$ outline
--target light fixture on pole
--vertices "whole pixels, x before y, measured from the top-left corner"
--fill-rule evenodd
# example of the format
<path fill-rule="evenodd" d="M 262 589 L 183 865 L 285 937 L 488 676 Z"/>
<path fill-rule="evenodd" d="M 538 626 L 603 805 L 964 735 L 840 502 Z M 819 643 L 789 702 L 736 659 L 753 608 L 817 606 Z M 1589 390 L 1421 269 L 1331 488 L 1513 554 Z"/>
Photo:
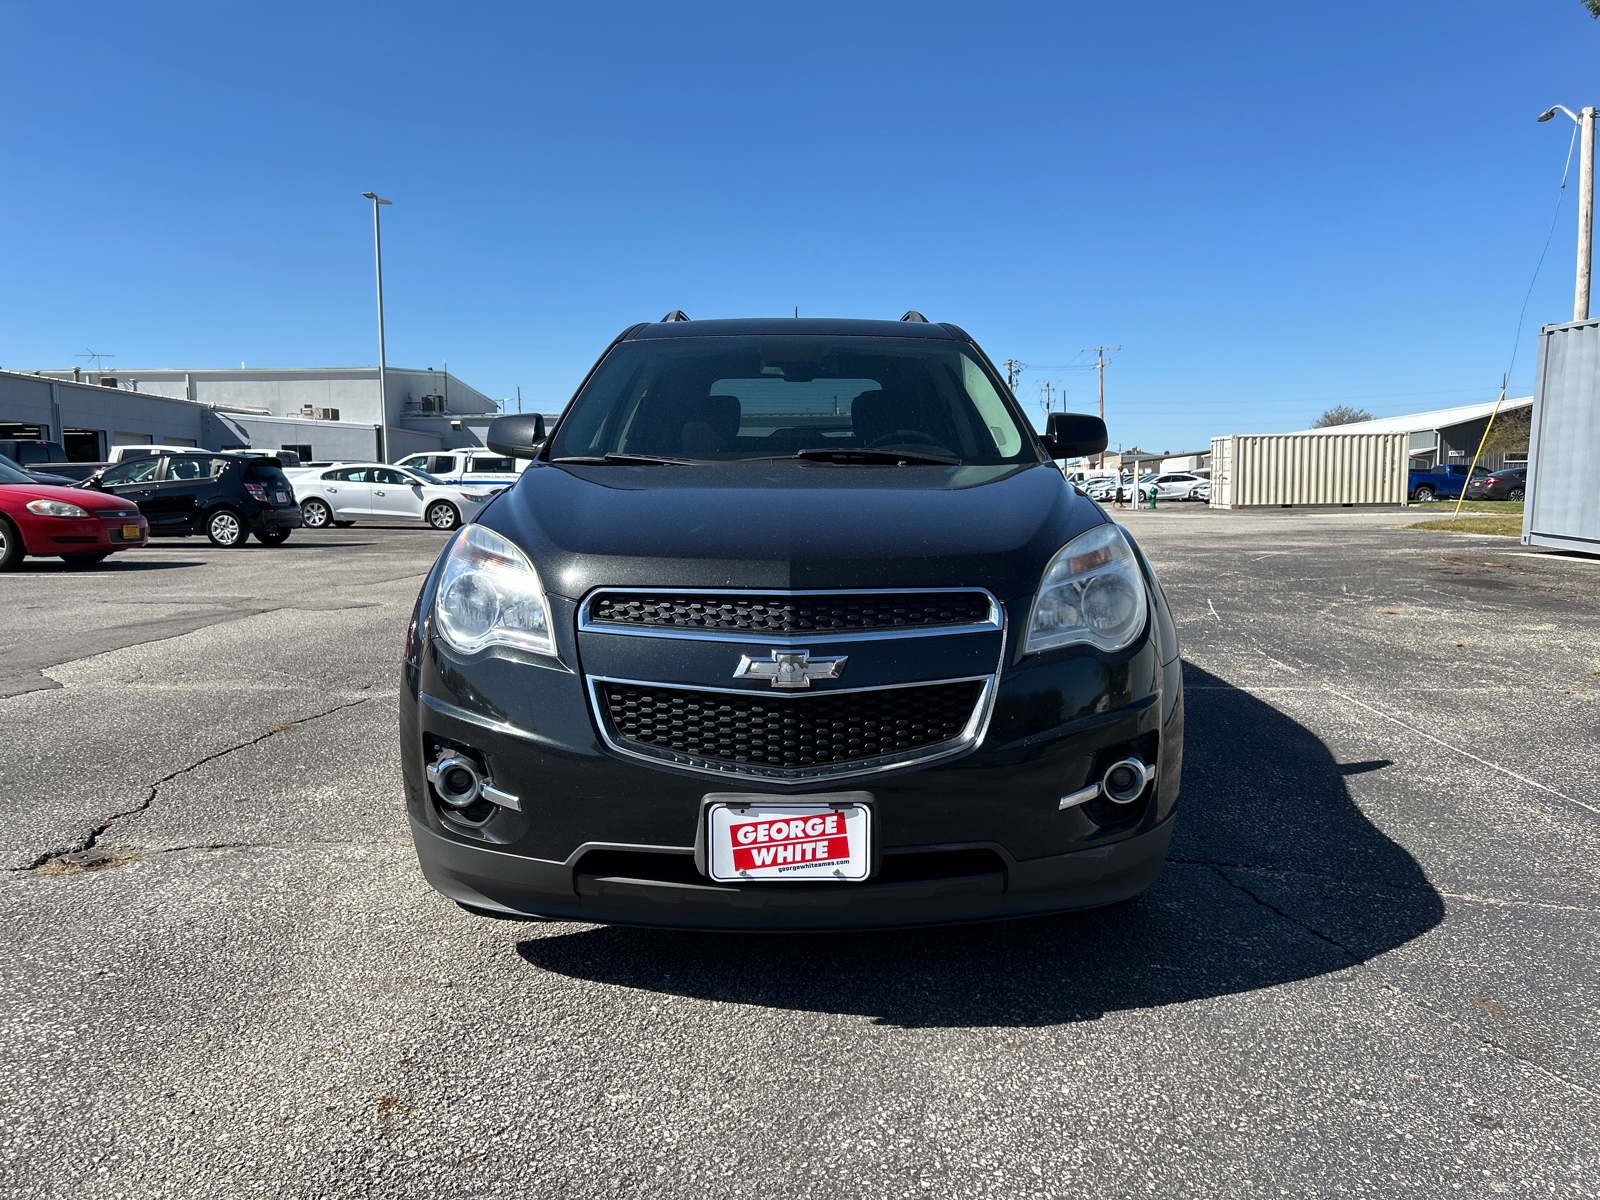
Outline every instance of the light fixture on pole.
<path fill-rule="evenodd" d="M 379 211 L 380 206 L 393 204 L 389 200 L 380 198 L 375 192 L 362 192 L 363 197 L 372 201 L 373 207 L 380 361 L 379 383 L 382 445 L 378 448 L 380 460 L 388 462 L 388 415 L 386 389 L 386 357 L 381 256 L 381 229 Z"/>
<path fill-rule="evenodd" d="M 1550 120 L 1558 110 L 1578 124 L 1580 144 L 1579 219 L 1576 280 L 1573 321 L 1581 321 L 1589 319 L 1593 229 L 1595 119 L 1597 110 L 1594 106 L 1584 107 L 1578 115 L 1561 105 L 1555 105 L 1536 118 L 1541 123 Z"/>

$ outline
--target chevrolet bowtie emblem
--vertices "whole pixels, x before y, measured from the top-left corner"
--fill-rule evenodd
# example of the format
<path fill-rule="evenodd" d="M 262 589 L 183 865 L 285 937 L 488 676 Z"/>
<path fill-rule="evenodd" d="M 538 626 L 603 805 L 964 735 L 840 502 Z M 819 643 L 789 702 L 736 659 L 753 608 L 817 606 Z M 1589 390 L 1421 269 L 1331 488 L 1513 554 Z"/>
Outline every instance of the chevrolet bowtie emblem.
<path fill-rule="evenodd" d="M 810 688 L 812 679 L 838 679 L 847 660 L 845 656 L 811 659 L 809 650 L 788 652 L 774 649 L 768 658 L 753 658 L 747 655 L 742 656 L 738 667 L 734 673 L 735 678 L 770 678 L 773 688 L 793 689 Z"/>

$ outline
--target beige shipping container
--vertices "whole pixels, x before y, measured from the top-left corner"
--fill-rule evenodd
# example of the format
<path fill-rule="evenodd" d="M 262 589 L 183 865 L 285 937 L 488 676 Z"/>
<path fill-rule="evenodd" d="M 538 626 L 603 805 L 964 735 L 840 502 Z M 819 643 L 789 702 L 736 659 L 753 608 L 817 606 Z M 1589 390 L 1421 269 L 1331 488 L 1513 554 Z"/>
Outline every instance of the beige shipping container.
<path fill-rule="evenodd" d="M 1236 435 L 1212 439 L 1212 488 L 1210 502 L 1212 507 L 1405 505 L 1408 493 L 1409 433 L 1340 433 L 1336 431 L 1274 435 Z"/>

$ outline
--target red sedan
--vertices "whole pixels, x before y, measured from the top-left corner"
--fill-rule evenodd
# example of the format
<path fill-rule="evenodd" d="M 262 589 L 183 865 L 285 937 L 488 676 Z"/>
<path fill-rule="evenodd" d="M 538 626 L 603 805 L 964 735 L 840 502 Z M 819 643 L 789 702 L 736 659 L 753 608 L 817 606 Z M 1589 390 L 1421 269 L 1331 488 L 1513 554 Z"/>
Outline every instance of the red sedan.
<path fill-rule="evenodd" d="M 132 501 L 115 495 L 88 490 L 35 483 L 25 473 L 0 463 L 0 571 L 15 569 L 26 555 L 60 557 L 70 565 L 94 565 L 116 551 L 147 544 L 148 524 Z"/>

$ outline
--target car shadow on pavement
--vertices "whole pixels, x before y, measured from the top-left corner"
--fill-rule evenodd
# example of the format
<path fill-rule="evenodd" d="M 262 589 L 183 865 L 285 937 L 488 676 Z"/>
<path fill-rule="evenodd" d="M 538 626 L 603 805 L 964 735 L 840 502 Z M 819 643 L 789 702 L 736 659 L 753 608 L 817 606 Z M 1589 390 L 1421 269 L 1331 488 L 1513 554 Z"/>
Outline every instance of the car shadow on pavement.
<path fill-rule="evenodd" d="M 900 1027 L 1037 1026 L 1096 1019 L 1107 1012 L 1153 1007 L 1263 988 L 1345 969 L 1414 939 L 1443 920 L 1443 902 L 1412 857 L 1367 820 L 1346 791 L 1346 777 L 1386 768 L 1385 761 L 1339 764 L 1314 734 L 1264 701 L 1186 664 L 1187 736 L 1179 821 L 1164 874 L 1143 896 L 1105 909 L 976 925 L 866 933 L 729 934 L 557 925 L 517 946 L 529 965 L 565 976 L 663 993 L 766 1007 L 863 1015 Z"/>

